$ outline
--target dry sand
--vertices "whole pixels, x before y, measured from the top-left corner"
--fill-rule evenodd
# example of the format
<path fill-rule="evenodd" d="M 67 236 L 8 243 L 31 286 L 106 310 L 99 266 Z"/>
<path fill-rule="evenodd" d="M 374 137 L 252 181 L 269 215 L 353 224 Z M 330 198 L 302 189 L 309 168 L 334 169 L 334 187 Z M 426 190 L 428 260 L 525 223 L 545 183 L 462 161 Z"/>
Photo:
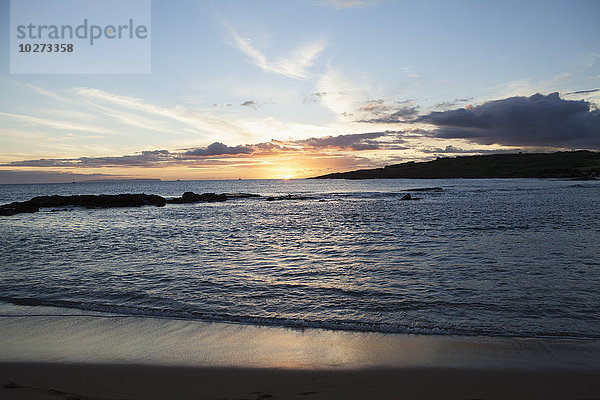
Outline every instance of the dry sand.
<path fill-rule="evenodd" d="M 106 365 L 3 363 L 0 367 L 0 374 L 4 385 L 12 381 L 22 387 L 0 388 L 0 398 L 7 399 L 189 399 L 435 399 L 599 399 L 600 372 L 564 370 L 507 370 L 487 369 L 415 368 L 339 370 L 298 370 L 282 369 L 177 367 Z"/>
<path fill-rule="evenodd" d="M 595 340 L 496 338 L 359 333 L 310 329 L 302 331 L 289 329 L 144 318 L 113 318 L 84 316 L 18 317 L 0 317 L 0 399 L 264 399 L 268 398 L 315 399 L 600 399 L 600 342 Z"/>

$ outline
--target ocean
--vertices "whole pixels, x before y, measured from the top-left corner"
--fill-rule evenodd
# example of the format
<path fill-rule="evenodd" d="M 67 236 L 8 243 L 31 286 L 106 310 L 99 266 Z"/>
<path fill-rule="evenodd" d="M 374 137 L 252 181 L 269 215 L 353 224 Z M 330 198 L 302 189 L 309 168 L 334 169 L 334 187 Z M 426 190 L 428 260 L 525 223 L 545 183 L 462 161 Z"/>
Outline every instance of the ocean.
<path fill-rule="evenodd" d="M 178 198 L 183 192 L 254 193 L 264 197 L 231 199 L 225 202 L 101 209 L 68 208 L 0 218 L 0 316 L 47 315 L 96 315 L 120 317 L 137 316 L 309 329 L 314 328 L 370 332 L 475 336 L 600 338 L 600 182 L 526 179 L 432 180 L 397 180 L 266 180 L 82 183 L 66 184 L 0 185 L 0 204 L 46 195 L 144 193 Z M 266 197 L 290 194 L 302 198 L 266 202 Z M 401 201 L 406 192 L 420 200 Z M 443 190 L 417 191 L 413 189 L 438 187 Z"/>

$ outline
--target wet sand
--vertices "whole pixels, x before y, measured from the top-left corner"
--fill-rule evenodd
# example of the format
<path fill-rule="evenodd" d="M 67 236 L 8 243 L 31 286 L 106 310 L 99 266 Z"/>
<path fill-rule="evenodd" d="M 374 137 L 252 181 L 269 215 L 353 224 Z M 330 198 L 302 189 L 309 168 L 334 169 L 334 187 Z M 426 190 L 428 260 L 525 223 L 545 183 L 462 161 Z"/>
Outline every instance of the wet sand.
<path fill-rule="evenodd" d="M 72 316 L 0 317 L 0 399 L 258 399 L 263 398 L 326 399 L 400 398 L 495 399 L 585 399 L 600 398 L 600 344 L 598 340 L 500 338 L 362 333 L 313 329 L 293 330 L 282 328 L 144 318 Z"/>

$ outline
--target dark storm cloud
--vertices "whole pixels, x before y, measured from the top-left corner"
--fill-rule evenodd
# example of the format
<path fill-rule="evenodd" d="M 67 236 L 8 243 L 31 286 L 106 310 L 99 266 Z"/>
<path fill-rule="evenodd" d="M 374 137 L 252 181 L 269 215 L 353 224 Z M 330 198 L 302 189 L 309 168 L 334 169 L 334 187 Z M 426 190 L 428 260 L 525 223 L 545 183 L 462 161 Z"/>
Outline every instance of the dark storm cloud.
<path fill-rule="evenodd" d="M 440 138 L 461 138 L 482 144 L 495 144 L 519 146 L 543 146 L 593 148 L 600 148 L 600 112 L 585 100 L 565 100 L 560 98 L 558 92 L 547 95 L 538 94 L 528 97 L 514 97 L 488 102 L 472 107 L 440 112 L 433 112 L 418 118 L 414 121 L 428 123 L 439 127 L 430 134 Z"/>

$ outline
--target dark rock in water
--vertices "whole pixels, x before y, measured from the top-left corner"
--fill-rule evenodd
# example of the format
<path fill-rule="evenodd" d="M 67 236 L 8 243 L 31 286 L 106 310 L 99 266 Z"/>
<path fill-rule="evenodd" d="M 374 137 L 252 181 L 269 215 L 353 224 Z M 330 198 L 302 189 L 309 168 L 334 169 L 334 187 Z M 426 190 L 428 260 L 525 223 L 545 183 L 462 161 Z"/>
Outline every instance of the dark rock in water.
<path fill-rule="evenodd" d="M 167 200 L 167 203 L 177 204 L 181 204 L 201 202 L 218 202 L 227 200 L 227 195 L 225 194 L 205 193 L 201 194 L 197 194 L 193 192 L 185 192 L 181 197 Z"/>
<path fill-rule="evenodd" d="M 399 200 L 404 201 L 417 200 L 421 200 L 421 198 L 413 197 L 409 193 L 406 194 Z"/>
<path fill-rule="evenodd" d="M 243 193 L 227 194 L 222 194 L 208 193 L 198 194 L 191 192 L 185 192 L 181 197 L 167 200 L 159 195 L 135 194 L 101 195 L 78 195 L 66 196 L 56 195 L 35 197 L 28 201 L 0 205 L 0 216 L 8 216 L 23 213 L 33 213 L 39 211 L 40 208 L 52 208 L 52 211 L 66 211 L 65 206 L 77 206 L 89 208 L 134 207 L 152 205 L 160 207 L 164 206 L 168 203 L 177 204 L 204 202 L 218 202 L 225 201 L 229 198 L 240 198 L 261 197 L 260 195 Z"/>
<path fill-rule="evenodd" d="M 228 199 L 241 198 L 258 198 L 263 196 L 257 194 L 243 193 L 227 193 L 225 194 Z"/>
<path fill-rule="evenodd" d="M 272 196 L 267 198 L 266 201 L 270 201 L 289 200 L 299 200 L 314 199 L 314 197 L 306 196 L 294 195 L 288 194 L 290 195 L 280 196 Z"/>
<path fill-rule="evenodd" d="M 406 189 L 402 191 L 434 191 L 436 192 L 443 191 L 443 188 L 439 187 L 429 187 L 425 188 L 420 188 Z"/>
<path fill-rule="evenodd" d="M 72 206 L 108 208 L 113 207 L 136 207 L 149 205 L 162 206 L 166 205 L 166 200 L 162 197 L 157 195 L 135 194 L 119 194 L 117 195 L 84 195 L 62 196 L 58 195 L 48 196 L 42 196 L 33 198 L 29 201 L 35 204 L 40 208 Z"/>
<path fill-rule="evenodd" d="M 69 206 L 78 206 L 90 208 L 133 207 L 152 205 L 160 207 L 166 205 L 166 200 L 162 197 L 157 195 L 135 194 L 120 194 L 118 195 L 81 195 L 63 196 L 59 195 L 35 197 L 28 201 L 22 202 L 16 202 L 0 206 L 0 215 L 14 215 L 20 213 L 30 213 L 39 211 L 39 208 L 51 208 Z"/>
<path fill-rule="evenodd" d="M 39 207 L 30 201 L 23 202 L 15 202 L 7 204 L 0 206 L 0 216 L 8 216 L 15 215 L 21 213 L 33 213 L 39 211 Z"/>

